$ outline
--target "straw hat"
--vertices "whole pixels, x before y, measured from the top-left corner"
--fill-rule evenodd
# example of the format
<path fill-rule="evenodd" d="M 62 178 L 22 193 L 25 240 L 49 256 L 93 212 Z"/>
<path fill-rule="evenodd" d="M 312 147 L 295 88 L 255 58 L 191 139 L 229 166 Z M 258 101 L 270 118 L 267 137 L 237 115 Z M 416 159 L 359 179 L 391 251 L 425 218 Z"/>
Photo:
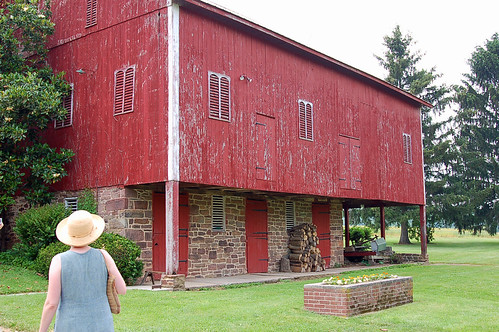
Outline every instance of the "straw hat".
<path fill-rule="evenodd" d="M 85 246 L 95 241 L 103 232 L 105 225 L 104 219 L 97 215 L 88 212 L 84 210 L 79 210 L 74 212 L 68 217 L 62 220 L 58 225 L 56 229 L 56 237 L 63 243 L 70 246 L 80 247 Z"/>

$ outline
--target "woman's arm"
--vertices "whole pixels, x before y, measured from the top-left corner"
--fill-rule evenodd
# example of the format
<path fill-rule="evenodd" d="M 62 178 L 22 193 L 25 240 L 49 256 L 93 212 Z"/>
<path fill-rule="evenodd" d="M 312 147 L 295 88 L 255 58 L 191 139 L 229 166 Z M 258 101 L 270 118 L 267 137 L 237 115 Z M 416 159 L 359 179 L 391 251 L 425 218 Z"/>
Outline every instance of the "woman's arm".
<path fill-rule="evenodd" d="M 116 289 L 118 294 L 126 294 L 126 284 L 117 267 L 113 259 L 107 251 L 103 249 L 100 250 L 103 254 L 110 273 L 115 276 L 115 283 Z"/>
<path fill-rule="evenodd" d="M 46 300 L 43 308 L 39 331 L 43 332 L 47 331 L 56 312 L 57 308 L 59 304 L 61 291 L 61 260 L 59 255 L 57 255 L 52 259 L 49 271 L 49 277 L 48 290 Z"/>

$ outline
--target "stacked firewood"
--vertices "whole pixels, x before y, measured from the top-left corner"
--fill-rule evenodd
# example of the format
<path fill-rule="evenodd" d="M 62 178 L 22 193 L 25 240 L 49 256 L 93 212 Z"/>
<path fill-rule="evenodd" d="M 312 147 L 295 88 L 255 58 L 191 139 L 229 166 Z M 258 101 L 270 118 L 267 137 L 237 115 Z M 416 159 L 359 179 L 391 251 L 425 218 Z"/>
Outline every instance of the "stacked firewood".
<path fill-rule="evenodd" d="M 317 233 L 316 226 L 312 224 L 305 223 L 298 225 L 289 230 L 289 242 L 288 247 L 290 252 L 289 255 L 290 267 L 292 272 L 308 272 L 325 271 L 325 262 L 320 253 L 320 249 L 318 248 L 319 240 Z"/>

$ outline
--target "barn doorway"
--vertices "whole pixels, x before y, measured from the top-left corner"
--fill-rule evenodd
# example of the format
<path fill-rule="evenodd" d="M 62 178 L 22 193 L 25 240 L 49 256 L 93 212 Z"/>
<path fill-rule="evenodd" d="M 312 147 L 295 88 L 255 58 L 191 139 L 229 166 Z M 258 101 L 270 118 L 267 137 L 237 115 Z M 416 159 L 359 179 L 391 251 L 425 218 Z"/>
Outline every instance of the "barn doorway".
<path fill-rule="evenodd" d="M 179 197 L 179 261 L 178 274 L 188 275 L 188 254 L 189 232 L 189 199 L 188 194 L 180 194 Z"/>
<path fill-rule="evenodd" d="M 152 238 L 153 242 L 152 253 L 152 263 L 154 271 L 166 271 L 166 254 L 165 250 L 166 246 L 165 225 L 166 212 L 165 207 L 165 193 L 153 193 L 152 200 L 153 224 L 153 234 Z"/>
<path fill-rule="evenodd" d="M 324 260 L 326 264 L 326 268 L 329 268 L 331 259 L 331 244 L 330 221 L 330 206 L 327 204 L 318 204 L 314 203 L 312 206 L 312 220 L 313 224 L 317 227 L 317 234 L 319 238 L 319 242 L 318 247 L 321 253 L 321 256 Z"/>
<path fill-rule="evenodd" d="M 152 267 L 154 271 L 166 271 L 166 237 L 165 233 L 166 215 L 166 208 L 165 193 L 153 193 L 152 202 L 153 227 Z M 188 194 L 179 194 L 179 233 L 178 243 L 179 253 L 178 260 L 179 264 L 177 273 L 187 275 L 188 271 L 188 243 L 189 217 Z"/>
<path fill-rule="evenodd" d="M 246 199 L 246 222 L 245 226 L 246 232 L 246 249 L 247 271 L 249 273 L 264 273 L 268 272 L 268 251 L 267 210 L 267 202 L 265 201 Z"/>

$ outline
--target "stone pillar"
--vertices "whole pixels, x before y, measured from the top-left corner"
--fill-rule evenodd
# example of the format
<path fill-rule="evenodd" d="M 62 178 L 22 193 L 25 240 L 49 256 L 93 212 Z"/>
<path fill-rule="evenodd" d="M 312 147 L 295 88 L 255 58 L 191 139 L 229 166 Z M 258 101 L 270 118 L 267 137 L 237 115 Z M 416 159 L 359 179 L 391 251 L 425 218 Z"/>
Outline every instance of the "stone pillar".
<path fill-rule="evenodd" d="M 348 247 L 349 245 L 350 238 L 349 229 L 349 216 L 348 207 L 344 207 L 345 225 L 345 247 Z"/>
<path fill-rule="evenodd" d="M 331 239 L 331 267 L 344 264 L 344 256 L 343 233 L 343 222 L 342 211 L 343 211 L 341 202 L 338 200 L 333 200 L 330 204 L 330 219 L 331 227 L 330 225 Z"/>
<path fill-rule="evenodd" d="M 174 274 L 176 275 L 168 274 L 163 274 L 161 278 L 161 287 L 171 289 L 175 291 L 176 290 L 185 290 L 185 275 L 181 274 Z"/>

